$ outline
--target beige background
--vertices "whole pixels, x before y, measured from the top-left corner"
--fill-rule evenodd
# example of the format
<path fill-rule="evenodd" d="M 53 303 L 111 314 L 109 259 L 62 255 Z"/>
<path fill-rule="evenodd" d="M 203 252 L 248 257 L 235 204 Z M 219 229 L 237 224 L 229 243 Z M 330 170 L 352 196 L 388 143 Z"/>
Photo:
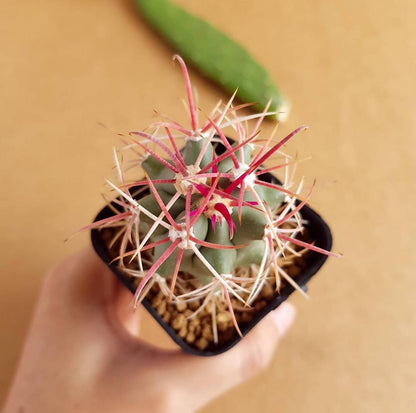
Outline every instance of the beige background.
<path fill-rule="evenodd" d="M 383 412 L 413 412 L 416 400 L 415 251 L 416 220 L 412 215 L 415 209 L 416 115 L 416 3 L 412 0 L 393 2 L 385 0 L 313 1 L 175 0 L 221 28 L 245 45 L 268 69 L 294 105 L 289 122 L 280 128 L 280 136 L 304 122 L 311 128 L 288 147 L 303 156 L 311 155 L 314 160 L 301 165 L 303 174 L 319 179 L 312 202 L 333 227 L 336 249 L 344 253 L 345 259 L 330 261 L 310 286 L 311 301 L 292 297 L 299 310 L 298 322 L 284 341 L 267 372 L 227 394 L 206 407 L 202 412 Z M 44 270 L 88 242 L 86 233 L 65 244 L 62 240 L 91 219 L 101 206 L 104 177 L 111 175 L 111 148 L 117 141 L 114 133 L 143 128 L 153 117 L 153 108 L 185 121 L 186 115 L 179 100 L 185 95 L 179 68 L 171 64 L 171 52 L 137 17 L 127 0 L 25 0 L 0 3 L 0 80 L 1 186 L 0 387 L 3 400 L 17 361 Z M 206 111 L 224 94 L 193 71 L 194 82 Z M 152 321 L 147 320 L 146 336 L 168 342 Z"/>

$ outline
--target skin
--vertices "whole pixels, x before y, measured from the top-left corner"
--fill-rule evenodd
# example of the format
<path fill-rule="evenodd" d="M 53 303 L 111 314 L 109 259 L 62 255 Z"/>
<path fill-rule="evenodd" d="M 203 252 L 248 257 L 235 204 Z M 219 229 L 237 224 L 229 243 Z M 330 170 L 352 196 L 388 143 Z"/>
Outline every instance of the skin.
<path fill-rule="evenodd" d="M 294 307 L 286 302 L 263 320 L 243 341 L 226 353 L 212 358 L 203 358 L 186 354 L 181 351 L 167 351 L 155 348 L 141 341 L 137 336 L 140 319 L 140 311 L 125 311 L 133 297 L 118 282 L 92 250 L 88 248 L 66 260 L 48 273 L 43 285 L 15 378 L 7 399 L 4 413 L 95 412 L 106 413 L 153 412 L 194 412 L 219 395 L 251 377 L 267 367 L 279 340 L 291 325 L 295 314 Z"/>

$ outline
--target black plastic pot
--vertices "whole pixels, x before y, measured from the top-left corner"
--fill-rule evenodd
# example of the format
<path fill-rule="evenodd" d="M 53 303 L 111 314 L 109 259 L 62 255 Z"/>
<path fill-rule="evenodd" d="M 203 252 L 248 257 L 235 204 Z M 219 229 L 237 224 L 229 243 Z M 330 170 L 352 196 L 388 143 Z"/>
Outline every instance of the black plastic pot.
<path fill-rule="evenodd" d="M 176 343 L 185 351 L 192 354 L 202 356 L 211 356 L 220 354 L 226 351 L 239 342 L 242 338 L 237 335 L 225 344 L 214 349 L 200 350 L 191 346 L 184 340 L 179 337 L 173 328 L 164 322 L 155 309 L 151 307 L 150 302 L 145 298 L 142 303 L 143 305 Z M 309 238 L 319 247 L 329 251 L 332 246 L 332 237 L 329 227 L 319 215 L 305 204 L 301 211 L 301 216 L 309 222 L 306 226 Z M 112 259 L 106 246 L 101 236 L 99 230 L 93 229 L 91 233 L 92 244 L 96 252 L 104 262 L 126 287 L 134 294 L 135 288 L 125 275 L 119 269 L 116 263 L 111 263 Z M 287 283 L 281 290 L 279 295 L 277 296 L 263 308 L 255 314 L 251 322 L 240 326 L 241 331 L 244 336 L 264 317 L 271 311 L 275 309 L 283 302 L 294 292 L 294 288 Z M 326 260 L 328 256 L 310 251 L 305 256 L 306 266 L 296 278 L 296 281 L 300 287 L 306 290 L 306 285 L 322 266 Z M 101 210 L 94 221 L 102 220 L 115 214 L 111 210 L 108 206 Z M 272 174 L 263 174 L 262 179 L 269 182 L 279 182 Z M 117 209 L 117 205 L 112 205 Z"/>

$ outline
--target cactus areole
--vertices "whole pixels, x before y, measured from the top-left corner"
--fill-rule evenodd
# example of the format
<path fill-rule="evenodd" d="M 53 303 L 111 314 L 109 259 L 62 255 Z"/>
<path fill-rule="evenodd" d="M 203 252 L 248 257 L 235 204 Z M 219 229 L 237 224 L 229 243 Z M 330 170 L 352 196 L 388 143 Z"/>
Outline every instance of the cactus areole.
<path fill-rule="evenodd" d="M 296 289 L 304 293 L 305 284 L 330 254 L 331 236 L 327 225 L 306 204 L 307 197 L 299 195 L 303 182 L 295 186 L 289 180 L 287 171 L 295 161 L 282 153 L 282 146 L 306 127 L 302 126 L 281 140 L 275 140 L 272 136 L 262 137 L 258 131 L 262 120 L 271 113 L 265 111 L 257 115 L 241 116 L 238 107 L 232 106 L 233 96 L 226 105 L 218 104 L 200 125 L 186 66 L 180 56 L 175 56 L 183 71 L 187 92 L 190 117 L 190 129 L 171 120 L 160 120 L 144 132 L 130 132 L 128 141 L 115 155 L 118 182 L 107 181 L 117 196 L 97 217 L 91 226 L 93 245 L 100 256 L 134 294 L 134 304 L 143 303 L 176 342 L 185 350 L 194 354 L 209 355 L 219 354 L 232 346 L 266 314 L 281 303 Z M 285 171 L 286 180 L 282 183 L 269 173 L 278 169 Z M 127 180 L 127 172 L 133 169 L 139 170 L 137 178 Z M 272 156 L 281 159 L 268 169 L 264 166 Z M 255 123 L 250 129 L 247 124 L 250 119 Z M 226 137 L 234 133 L 233 140 Z M 133 154 L 127 161 L 127 153 Z M 291 271 L 295 267 L 303 271 Z"/>

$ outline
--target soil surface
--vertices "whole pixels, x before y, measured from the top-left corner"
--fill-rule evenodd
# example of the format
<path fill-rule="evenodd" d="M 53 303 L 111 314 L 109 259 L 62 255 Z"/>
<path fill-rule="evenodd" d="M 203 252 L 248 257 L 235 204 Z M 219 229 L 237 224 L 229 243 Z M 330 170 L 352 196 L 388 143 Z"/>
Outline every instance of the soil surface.
<path fill-rule="evenodd" d="M 233 322 L 231 314 L 225 301 L 217 298 L 214 307 L 212 299 L 207 303 L 199 299 L 189 302 L 170 302 L 158 283 L 154 283 L 152 287 L 147 291 L 146 299 L 165 323 L 173 328 L 179 337 L 189 345 L 199 350 L 214 350 L 233 340 L 238 334 Z M 245 306 L 235 298 L 231 298 L 233 309 L 238 326 L 242 328 L 252 320 L 258 312 L 277 296 L 285 284 L 284 280 L 279 280 L 280 284 L 279 289 L 276 288 L 276 281 L 274 276 L 264 284 L 261 291 L 250 307 Z M 279 264 L 286 271 L 294 280 L 306 265 L 307 252 L 300 256 L 292 257 L 288 260 L 281 258 Z M 190 291 L 198 286 L 198 281 L 187 274 L 179 273 L 175 295 Z M 133 291 L 137 286 L 139 279 L 123 271 L 123 283 Z M 105 228 L 100 231 L 103 242 L 108 245 L 117 230 L 113 228 Z M 108 250 L 110 257 L 117 258 L 120 245 L 115 244 Z M 134 261 L 132 265 L 127 258 L 123 264 L 127 268 L 136 270 Z M 303 235 L 301 240 L 308 241 L 307 237 Z M 167 285 L 170 286 L 170 280 L 166 279 Z M 298 250 L 299 248 L 292 245 L 293 249 Z M 213 324 L 213 319 L 216 323 L 216 330 Z"/>

